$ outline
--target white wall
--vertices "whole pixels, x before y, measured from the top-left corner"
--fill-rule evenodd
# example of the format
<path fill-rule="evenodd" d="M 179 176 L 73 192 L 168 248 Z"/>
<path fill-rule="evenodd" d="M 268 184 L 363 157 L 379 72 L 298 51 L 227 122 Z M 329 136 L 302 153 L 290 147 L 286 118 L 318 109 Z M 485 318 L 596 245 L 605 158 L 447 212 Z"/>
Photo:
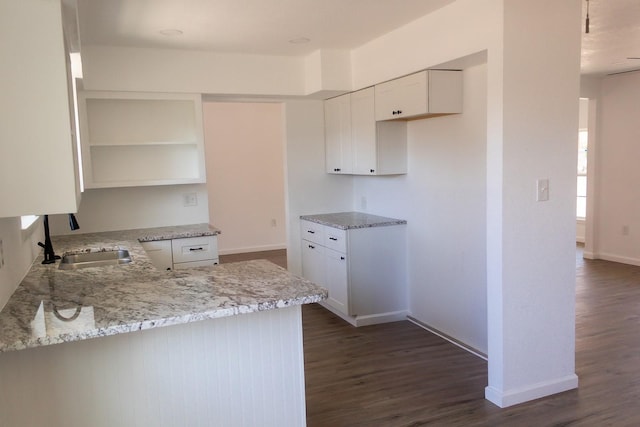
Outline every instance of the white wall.
<path fill-rule="evenodd" d="M 486 64 L 470 67 L 464 71 L 464 99 L 463 114 L 419 120 L 408 122 L 408 175 L 394 177 L 356 177 L 354 192 L 356 205 L 366 198 L 368 212 L 407 220 L 408 252 L 408 273 L 410 285 L 410 313 L 416 319 L 482 352 L 487 353 L 486 278 Z"/>
<path fill-rule="evenodd" d="M 594 222 L 595 232 L 593 250 L 594 257 L 637 265 L 640 265 L 640 202 L 638 195 L 637 184 L 640 179 L 640 171 L 637 166 L 637 160 L 640 156 L 638 111 L 640 111 L 640 71 L 606 77 L 602 80 L 597 122 L 599 129 L 596 151 L 597 159 L 595 166 L 597 174 L 595 181 L 595 215 Z M 628 226 L 628 235 L 623 234 L 623 226 Z"/>
<path fill-rule="evenodd" d="M 350 71 L 349 51 L 333 50 L 318 50 L 305 57 L 259 55 L 166 49 L 133 48 L 106 46 L 82 45 L 84 80 L 84 90 L 105 90 L 202 93 L 231 95 L 304 96 L 309 95 L 326 96 L 350 90 Z"/>
<path fill-rule="evenodd" d="M 4 265 L 0 260 L 0 310 L 2 309 L 20 282 L 24 277 L 28 271 L 33 261 L 41 251 L 40 247 L 36 245 L 38 241 L 44 241 L 44 234 L 41 220 L 37 221 L 28 230 L 21 230 L 21 222 L 19 217 L 11 218 L 0 218 L 0 239 L 2 242 L 2 255 L 4 259 Z"/>
<path fill-rule="evenodd" d="M 486 397 L 500 406 L 507 406 L 578 386 L 574 372 L 575 326 L 575 171 L 578 116 L 581 5 L 579 0 L 556 2 L 549 0 L 533 2 L 522 0 L 459 0 L 357 49 L 352 53 L 355 88 L 487 50 L 487 293 L 489 384 L 486 390 Z M 551 181 L 551 200 L 544 203 L 536 201 L 536 179 L 547 178 Z M 428 43 L 432 40 L 446 40 L 446 43 Z"/>
<path fill-rule="evenodd" d="M 257 103 L 205 102 L 203 106 L 203 113 L 209 206 L 209 222 L 224 231 L 218 238 L 218 249 L 221 254 L 236 253 L 286 248 L 285 196 L 284 191 L 284 108 L 282 103 Z"/>
<path fill-rule="evenodd" d="M 102 189 L 94 189 L 85 191 L 76 217 L 81 228 L 73 233 L 83 233 L 188 224 L 201 223 L 208 223 L 209 219 L 208 210 L 208 198 L 206 184 L 191 184 L 185 185 L 137 187 Z M 69 228 L 67 215 L 50 216 L 51 235 L 59 235 L 72 233 Z M 184 206 L 184 194 L 196 192 L 198 206 Z"/>

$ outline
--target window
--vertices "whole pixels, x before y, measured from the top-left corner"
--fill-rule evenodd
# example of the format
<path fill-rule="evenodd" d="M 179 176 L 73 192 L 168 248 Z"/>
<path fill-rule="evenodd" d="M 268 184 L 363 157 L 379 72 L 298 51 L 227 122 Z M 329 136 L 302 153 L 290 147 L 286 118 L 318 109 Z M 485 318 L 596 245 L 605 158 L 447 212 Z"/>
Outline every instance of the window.
<path fill-rule="evenodd" d="M 577 175 L 577 194 L 576 215 L 578 219 L 585 219 L 586 215 L 587 180 L 587 160 L 588 138 L 588 131 L 585 129 L 579 131 L 578 152 Z"/>

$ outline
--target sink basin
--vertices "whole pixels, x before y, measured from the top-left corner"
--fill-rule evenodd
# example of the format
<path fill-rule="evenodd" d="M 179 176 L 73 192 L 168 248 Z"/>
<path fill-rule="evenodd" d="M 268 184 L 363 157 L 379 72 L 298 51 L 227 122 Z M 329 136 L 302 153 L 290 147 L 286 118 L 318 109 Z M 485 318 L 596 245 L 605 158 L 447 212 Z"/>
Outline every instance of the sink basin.
<path fill-rule="evenodd" d="M 59 269 L 68 270 L 82 268 L 124 264 L 133 262 L 128 250 L 124 250 L 115 250 L 95 252 L 90 252 L 75 254 L 64 255 L 61 259 Z"/>

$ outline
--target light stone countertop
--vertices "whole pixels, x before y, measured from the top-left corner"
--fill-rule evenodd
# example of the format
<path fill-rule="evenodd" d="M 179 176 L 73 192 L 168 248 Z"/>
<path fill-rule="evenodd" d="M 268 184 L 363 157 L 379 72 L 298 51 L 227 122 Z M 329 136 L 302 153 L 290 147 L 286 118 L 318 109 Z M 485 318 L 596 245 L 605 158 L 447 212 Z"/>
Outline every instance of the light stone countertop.
<path fill-rule="evenodd" d="M 128 249 L 134 261 L 129 264 L 68 270 L 58 270 L 59 264 L 41 265 L 42 255 L 37 258 L 26 276 L 0 313 L 0 353 L 54 344 L 81 340 L 153 328 L 317 302 L 327 298 L 326 290 L 266 260 L 247 261 L 176 271 L 160 271 L 154 267 L 139 242 L 219 234 L 219 230 L 204 224 L 190 226 L 169 227 L 59 236 L 51 237 L 57 255 L 115 248 Z"/>
<path fill-rule="evenodd" d="M 364 213 L 357 212 L 341 212 L 334 213 L 311 215 L 301 215 L 300 219 L 309 221 L 344 230 L 363 228 L 407 224 L 406 220 L 390 218 Z"/>

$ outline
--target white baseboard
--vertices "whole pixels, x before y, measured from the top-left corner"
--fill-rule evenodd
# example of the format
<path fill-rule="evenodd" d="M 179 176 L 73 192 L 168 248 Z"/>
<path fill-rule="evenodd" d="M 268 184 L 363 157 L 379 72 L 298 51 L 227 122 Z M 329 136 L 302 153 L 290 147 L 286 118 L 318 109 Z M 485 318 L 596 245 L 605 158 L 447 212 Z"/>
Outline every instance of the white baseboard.
<path fill-rule="evenodd" d="M 507 407 L 558 393 L 577 388 L 578 386 L 578 378 L 576 374 L 572 374 L 567 376 L 539 383 L 509 391 L 501 391 L 491 386 L 485 387 L 485 398 L 501 408 Z"/>
<path fill-rule="evenodd" d="M 385 313 L 380 313 L 371 315 L 355 316 L 350 316 L 343 313 L 328 304 L 324 301 L 318 303 L 326 309 L 338 316 L 352 325 L 356 327 L 400 321 L 407 320 L 408 311 L 400 311 Z"/>
<path fill-rule="evenodd" d="M 613 254 L 605 253 L 589 253 L 595 257 L 591 259 L 601 259 L 609 261 L 627 264 L 638 266 L 640 266 L 640 259 L 636 258 L 621 256 Z"/>
<path fill-rule="evenodd" d="M 488 360 L 487 355 L 483 352 L 472 347 L 446 334 L 411 316 L 408 316 L 406 319 L 418 326 L 436 335 L 466 351 L 486 361 Z"/>
<path fill-rule="evenodd" d="M 286 244 L 274 244 L 268 245 L 245 247 L 229 249 L 219 249 L 219 255 L 227 255 L 244 253 L 251 252 L 260 252 L 265 251 L 286 249 L 287 248 Z"/>

